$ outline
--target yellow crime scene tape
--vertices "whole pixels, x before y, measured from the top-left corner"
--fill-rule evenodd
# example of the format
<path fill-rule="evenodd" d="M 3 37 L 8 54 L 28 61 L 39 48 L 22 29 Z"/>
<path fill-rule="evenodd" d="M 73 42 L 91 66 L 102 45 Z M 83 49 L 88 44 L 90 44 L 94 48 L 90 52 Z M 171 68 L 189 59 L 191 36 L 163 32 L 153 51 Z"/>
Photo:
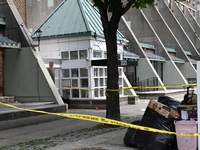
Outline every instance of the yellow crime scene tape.
<path fill-rule="evenodd" d="M 102 123 L 115 125 L 120 126 L 131 128 L 135 128 L 135 129 L 147 131 L 151 132 L 155 132 L 167 134 L 172 134 L 186 136 L 199 136 L 200 134 L 200 133 L 179 133 L 173 132 L 162 130 L 157 129 L 148 127 L 140 126 L 141 125 L 136 125 L 119 121 L 106 118 L 102 117 L 95 116 L 89 115 L 79 114 L 61 113 L 54 113 L 42 111 L 36 110 L 34 110 L 22 108 L 8 104 L 0 102 L 0 105 L 2 105 L 10 107 L 21 110 L 29 111 L 39 113 L 47 114 L 51 115 L 55 115 L 65 117 L 77 119 L 80 119 L 90 121 Z"/>
<path fill-rule="evenodd" d="M 183 86 L 181 87 L 186 86 L 197 86 L 197 84 L 179 84 L 177 85 L 172 85 L 158 86 L 153 86 L 139 87 L 125 87 L 122 89 L 133 89 L 146 88 L 157 88 L 170 87 L 178 87 Z"/>
<path fill-rule="evenodd" d="M 81 88 L 69 86 L 65 86 L 61 88 L 72 89 L 87 90 L 98 90 L 113 91 L 119 91 L 121 89 L 127 90 L 130 89 L 142 89 L 146 88 L 144 89 L 149 88 L 157 88 L 172 87 L 178 87 L 182 86 L 180 87 L 187 86 L 197 86 L 197 84 L 180 84 L 176 85 L 172 85 L 158 86 L 153 86 L 139 87 L 125 87 L 118 89 L 106 89 L 100 88 L 102 89 L 95 89 Z"/>

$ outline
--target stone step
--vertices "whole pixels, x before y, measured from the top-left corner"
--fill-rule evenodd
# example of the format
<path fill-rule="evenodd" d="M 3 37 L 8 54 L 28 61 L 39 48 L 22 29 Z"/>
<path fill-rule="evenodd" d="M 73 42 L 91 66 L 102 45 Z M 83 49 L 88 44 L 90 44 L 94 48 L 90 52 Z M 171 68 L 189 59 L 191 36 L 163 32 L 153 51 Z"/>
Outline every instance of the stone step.
<path fill-rule="evenodd" d="M 0 96 L 0 102 L 7 103 L 14 103 L 15 101 L 15 97 L 13 96 Z"/>
<path fill-rule="evenodd" d="M 0 130 L 2 130 L 19 127 L 28 125 L 40 123 L 54 120 L 63 118 L 63 117 L 55 115 L 51 115 L 29 111 L 17 109 L 11 107 L 3 106 L 5 105 L 0 105 Z M 66 113 L 67 111 L 67 105 L 61 105 L 49 103 L 50 104 L 44 103 L 18 103 L 14 102 L 16 103 L 8 103 L 10 104 L 17 107 L 29 109 L 34 110 L 38 110 L 47 112 L 58 113 Z"/>

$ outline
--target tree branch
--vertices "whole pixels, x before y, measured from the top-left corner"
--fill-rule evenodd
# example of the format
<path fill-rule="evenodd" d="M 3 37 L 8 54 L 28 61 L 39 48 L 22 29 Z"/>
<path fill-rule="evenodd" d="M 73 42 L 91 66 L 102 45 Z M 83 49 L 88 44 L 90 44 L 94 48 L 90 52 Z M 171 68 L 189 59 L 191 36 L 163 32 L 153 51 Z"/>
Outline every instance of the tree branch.
<path fill-rule="evenodd" d="M 131 0 L 127 2 L 123 8 L 123 4 L 121 8 L 119 8 L 121 9 L 117 11 L 113 11 L 112 18 L 111 17 L 111 22 L 119 21 L 122 15 L 123 15 L 133 6 L 136 1 L 137 0 Z"/>
<path fill-rule="evenodd" d="M 125 14 L 133 5 L 136 1 L 137 0 L 130 0 L 125 6 L 122 10 L 121 15 L 121 16 Z"/>

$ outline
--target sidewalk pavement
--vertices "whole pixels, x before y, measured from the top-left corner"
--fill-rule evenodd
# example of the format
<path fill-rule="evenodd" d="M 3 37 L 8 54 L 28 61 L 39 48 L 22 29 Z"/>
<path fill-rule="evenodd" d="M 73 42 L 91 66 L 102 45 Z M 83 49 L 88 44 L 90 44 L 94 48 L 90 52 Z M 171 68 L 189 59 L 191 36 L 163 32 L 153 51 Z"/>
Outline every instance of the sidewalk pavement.
<path fill-rule="evenodd" d="M 0 147 L 13 145 L 17 144 L 21 142 L 28 142 L 33 140 L 52 137 L 61 134 L 65 134 L 82 129 L 91 127 L 95 125 L 100 124 L 99 123 L 82 120 L 77 119 L 65 118 L 57 120 L 38 124 L 36 124 L 22 127 L 0 131 Z M 123 139 L 127 129 L 121 128 L 121 129 L 105 133 L 84 139 L 78 141 L 70 142 L 65 142 L 60 145 L 53 147 L 49 148 L 49 150 L 71 150 L 77 148 L 82 148 L 86 147 L 90 148 L 93 147 L 111 150 L 133 150 L 133 148 L 127 147 L 123 144 Z M 123 104 L 120 108 L 122 118 L 142 116 L 148 104 L 149 100 L 139 100 L 138 104 L 134 105 Z M 101 109 L 68 109 L 68 113 L 84 114 L 105 117 L 106 111 Z"/>

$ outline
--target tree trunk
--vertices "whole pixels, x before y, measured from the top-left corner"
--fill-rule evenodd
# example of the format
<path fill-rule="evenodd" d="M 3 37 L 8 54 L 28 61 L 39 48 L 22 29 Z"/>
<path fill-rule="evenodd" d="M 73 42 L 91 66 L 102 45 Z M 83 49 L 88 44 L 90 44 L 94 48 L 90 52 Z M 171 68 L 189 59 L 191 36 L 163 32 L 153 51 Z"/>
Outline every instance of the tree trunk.
<path fill-rule="evenodd" d="M 106 101 L 106 118 L 117 120 L 121 120 L 120 112 L 119 95 L 119 86 L 118 82 L 119 78 L 118 71 L 118 63 L 117 44 L 117 39 L 116 34 L 117 28 L 109 27 L 109 30 L 105 31 L 106 40 L 107 52 L 107 68 L 108 66 L 107 72 L 108 76 L 107 78 L 107 82 Z"/>

